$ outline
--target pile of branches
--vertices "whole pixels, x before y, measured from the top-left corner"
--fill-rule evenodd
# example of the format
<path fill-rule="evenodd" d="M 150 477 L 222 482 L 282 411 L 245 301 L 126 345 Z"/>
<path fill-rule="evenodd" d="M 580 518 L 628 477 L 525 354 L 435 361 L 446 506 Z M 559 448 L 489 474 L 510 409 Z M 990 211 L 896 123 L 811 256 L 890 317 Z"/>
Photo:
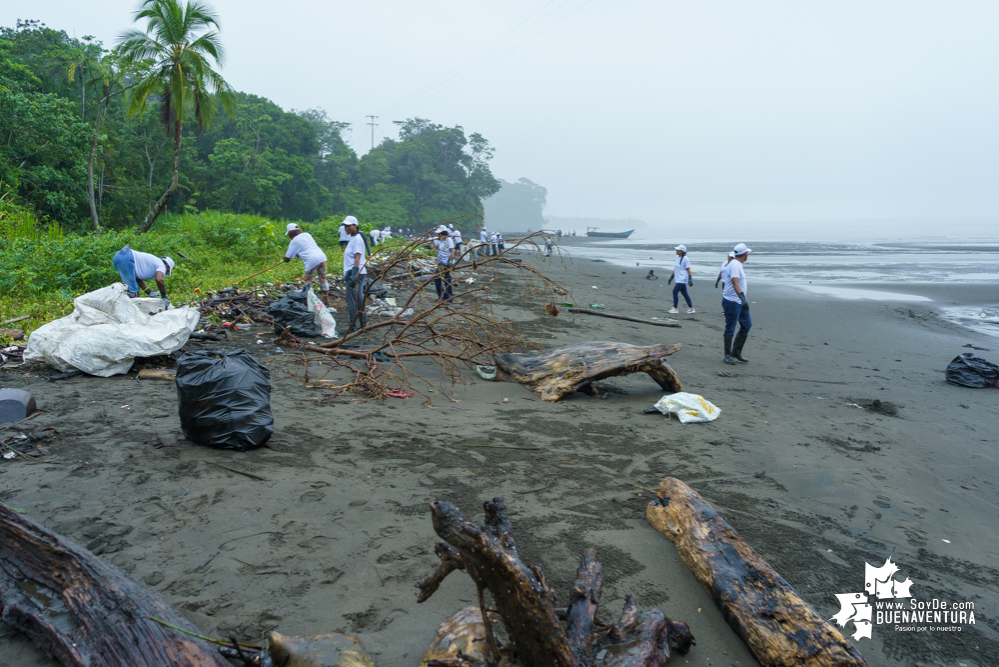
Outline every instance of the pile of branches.
<path fill-rule="evenodd" d="M 557 317 L 557 304 L 565 300 L 568 289 L 512 256 L 522 249 L 539 252 L 543 234 L 536 233 L 509 243 L 497 256 L 478 256 L 473 248 L 463 248 L 451 270 L 453 297 L 447 301 L 439 299 L 433 282 L 439 277 L 429 235 L 375 253 L 373 281 L 367 291 L 368 298 L 384 286 L 396 295 L 396 315 L 376 318 L 352 332 L 322 344 L 308 344 L 286 332 L 277 339 L 277 344 L 302 352 L 294 361 L 305 366 L 306 381 L 332 390 L 332 397 L 346 391 L 359 392 L 371 398 L 418 394 L 428 402 L 434 390 L 447 395 L 454 385 L 463 382 L 462 369 L 494 365 L 495 354 L 536 350 L 542 346 L 536 336 L 517 323 L 497 317 L 493 305 L 498 280 L 516 284 L 523 305 Z M 318 378 L 309 378 L 309 362 L 321 361 L 328 369 Z M 327 379 L 332 369 L 348 370 L 347 380 Z M 338 328 L 348 332 L 354 324 L 338 316 Z"/>
<path fill-rule="evenodd" d="M 236 287 L 220 290 L 199 303 L 190 304 L 200 309 L 202 319 L 213 315 L 220 320 L 238 323 L 245 323 L 258 322 L 268 324 L 273 324 L 273 318 L 267 313 L 267 305 L 277 297 L 272 295 L 282 292 L 281 285 L 268 289 L 261 287 L 245 290 L 240 290 Z"/>

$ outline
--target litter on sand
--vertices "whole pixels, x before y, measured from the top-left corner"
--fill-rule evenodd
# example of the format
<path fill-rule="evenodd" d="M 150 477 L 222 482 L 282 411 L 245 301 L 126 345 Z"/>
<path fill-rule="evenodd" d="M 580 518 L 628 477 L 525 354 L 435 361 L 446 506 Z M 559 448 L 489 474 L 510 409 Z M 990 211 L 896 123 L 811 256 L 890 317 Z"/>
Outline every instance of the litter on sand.
<path fill-rule="evenodd" d="M 654 406 L 660 412 L 667 415 L 675 413 L 682 424 L 714 421 L 720 415 L 721 410 L 701 396 L 685 392 L 680 392 L 662 397 Z"/>
<path fill-rule="evenodd" d="M 999 387 L 999 366 L 971 353 L 963 353 L 953 359 L 947 367 L 945 373 L 946 381 L 951 384 L 972 388 Z"/>
<path fill-rule="evenodd" d="M 146 301 L 163 302 L 159 299 L 129 299 L 124 284 L 117 283 L 80 296 L 74 300 L 74 311 L 69 315 L 41 326 L 31 334 L 24 356 L 24 361 L 41 361 L 61 371 L 79 370 L 91 375 L 107 377 L 128 372 L 136 358 L 169 354 L 182 348 L 198 325 L 199 315 L 198 310 L 188 307 L 173 308 L 153 315 L 143 312 L 150 308 Z"/>

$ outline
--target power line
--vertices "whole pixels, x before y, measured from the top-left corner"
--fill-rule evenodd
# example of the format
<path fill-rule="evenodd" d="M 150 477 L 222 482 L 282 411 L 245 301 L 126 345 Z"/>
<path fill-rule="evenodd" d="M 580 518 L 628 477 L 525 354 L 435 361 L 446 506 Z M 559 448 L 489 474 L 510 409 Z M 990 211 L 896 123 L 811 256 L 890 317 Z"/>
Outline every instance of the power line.
<path fill-rule="evenodd" d="M 367 124 L 371 126 L 371 147 L 373 151 L 374 145 L 374 129 L 379 125 L 373 121 L 380 116 L 372 115 L 368 115 L 366 118 L 372 119 Z"/>

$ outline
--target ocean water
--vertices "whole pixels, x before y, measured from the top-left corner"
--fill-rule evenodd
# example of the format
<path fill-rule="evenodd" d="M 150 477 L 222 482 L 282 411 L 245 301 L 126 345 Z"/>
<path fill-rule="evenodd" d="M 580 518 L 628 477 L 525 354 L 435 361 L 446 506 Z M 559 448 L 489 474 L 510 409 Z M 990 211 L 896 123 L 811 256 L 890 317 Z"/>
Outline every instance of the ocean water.
<path fill-rule="evenodd" d="M 747 243 L 752 250 L 746 268 L 750 290 L 754 283 L 778 282 L 812 294 L 841 299 L 861 299 L 885 302 L 932 302 L 944 318 L 983 333 L 999 337 L 999 241 L 972 239 L 930 239 L 904 242 L 889 240 L 865 243 L 775 242 Z M 668 280 L 675 257 L 674 244 L 643 243 L 632 240 L 588 240 L 581 242 L 575 240 L 561 250 L 575 260 L 598 259 L 623 267 L 653 270 L 663 280 Z M 686 243 L 695 282 L 713 283 L 732 245 L 706 241 Z M 962 294 L 962 290 L 950 290 L 950 296 L 943 298 L 929 286 L 994 285 L 996 290 L 968 289 L 967 300 L 953 298 L 953 293 Z"/>

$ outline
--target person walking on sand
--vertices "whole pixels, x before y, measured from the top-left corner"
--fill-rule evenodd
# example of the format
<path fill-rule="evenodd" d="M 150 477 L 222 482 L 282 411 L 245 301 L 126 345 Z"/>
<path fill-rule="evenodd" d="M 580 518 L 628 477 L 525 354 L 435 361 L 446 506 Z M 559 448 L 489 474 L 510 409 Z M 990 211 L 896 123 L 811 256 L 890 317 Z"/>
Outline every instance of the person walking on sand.
<path fill-rule="evenodd" d="M 734 257 L 734 252 L 729 252 L 725 261 L 721 264 L 720 271 L 716 279 L 715 288 L 718 289 L 719 282 L 723 281 L 725 272 L 728 265 Z"/>
<path fill-rule="evenodd" d="M 453 224 L 449 224 L 449 228 L 451 236 L 454 242 L 456 256 L 461 253 L 463 240 L 460 230 L 455 228 Z"/>
<path fill-rule="evenodd" d="M 367 276 L 366 263 L 366 246 L 364 242 L 363 233 L 359 233 L 356 219 L 350 216 L 346 222 L 346 229 L 350 238 L 343 255 L 343 269 L 346 291 L 347 318 L 349 323 L 348 334 L 365 326 L 364 300 L 370 282 Z"/>
<path fill-rule="evenodd" d="M 724 342 L 725 364 L 748 363 L 748 359 L 742 356 L 742 351 L 752 324 L 748 300 L 746 295 L 747 283 L 743 265 L 747 260 L 751 251 L 743 242 L 734 247 L 734 260 L 728 263 L 724 272 L 724 287 L 722 304 L 725 317 Z M 735 333 L 736 323 L 741 326 L 737 336 Z"/>
<path fill-rule="evenodd" d="M 297 256 L 302 259 L 305 271 L 303 278 L 305 287 L 311 286 L 315 277 L 320 283 L 323 304 L 329 305 L 328 300 L 329 284 L 327 278 L 327 257 L 310 234 L 303 232 L 297 224 L 289 222 L 286 228 L 286 235 L 291 239 L 283 261 L 288 262 Z"/>
<path fill-rule="evenodd" d="M 132 250 L 130 243 L 126 245 L 112 257 L 112 262 L 126 288 L 128 296 L 133 298 L 138 297 L 140 288 L 147 296 L 151 296 L 151 290 L 146 286 L 145 281 L 154 280 L 159 290 L 159 296 L 164 302 L 164 307 L 170 307 L 165 286 L 165 277 L 170 275 L 175 265 L 174 260 L 167 256 L 161 258 L 151 254 Z"/>
<path fill-rule="evenodd" d="M 545 257 L 550 258 L 552 254 L 552 250 L 553 244 L 551 237 L 550 236 L 546 238 L 545 249 Z"/>
<path fill-rule="evenodd" d="M 437 255 L 437 275 L 434 280 L 435 286 L 439 300 L 450 301 L 453 295 L 451 274 L 450 270 L 455 256 L 454 243 L 448 228 L 443 225 L 437 229 L 438 236 L 433 242 Z"/>
<path fill-rule="evenodd" d="M 680 245 L 675 247 L 676 257 L 674 264 L 673 274 L 668 282 L 668 284 L 675 280 L 676 284 L 673 288 L 673 308 L 667 312 L 671 314 L 678 314 L 678 301 L 679 293 L 683 295 L 688 307 L 686 311 L 687 314 L 692 314 L 696 312 L 692 305 L 692 302 L 687 290 L 688 286 L 692 288 L 692 275 L 685 245 Z"/>

